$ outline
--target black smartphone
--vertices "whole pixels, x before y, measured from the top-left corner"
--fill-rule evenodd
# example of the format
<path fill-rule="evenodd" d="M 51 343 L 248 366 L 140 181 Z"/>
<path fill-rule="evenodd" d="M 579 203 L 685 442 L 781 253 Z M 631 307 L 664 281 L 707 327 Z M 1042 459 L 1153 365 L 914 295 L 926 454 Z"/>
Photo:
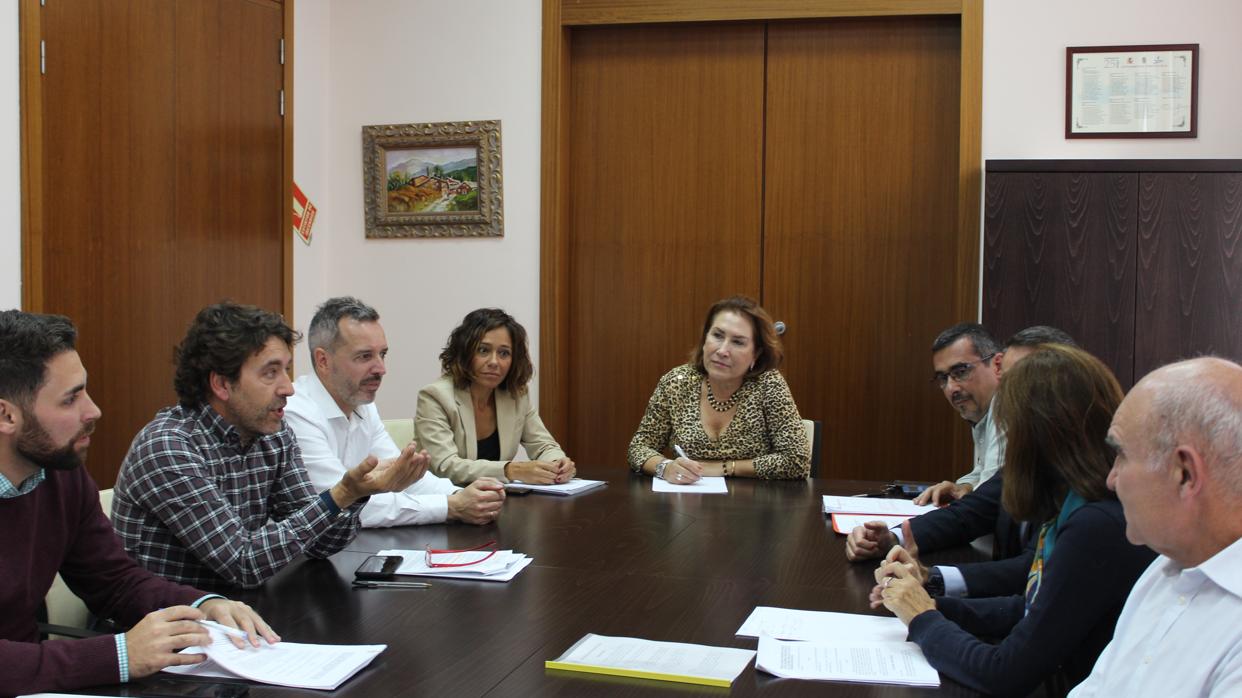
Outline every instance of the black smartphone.
<path fill-rule="evenodd" d="M 386 556 L 378 555 L 371 555 L 355 570 L 355 578 L 361 580 L 390 580 L 394 578 L 397 570 L 403 561 L 403 557 L 395 555 Z"/>
<path fill-rule="evenodd" d="M 924 483 L 896 481 L 893 483 L 896 495 L 900 497 L 913 499 L 930 487 L 930 484 Z"/>
<path fill-rule="evenodd" d="M 199 681 L 179 680 L 156 676 L 144 679 L 139 684 L 128 686 L 128 694 L 137 697 L 164 698 L 245 698 L 249 692 L 249 684 L 233 682 Z"/>

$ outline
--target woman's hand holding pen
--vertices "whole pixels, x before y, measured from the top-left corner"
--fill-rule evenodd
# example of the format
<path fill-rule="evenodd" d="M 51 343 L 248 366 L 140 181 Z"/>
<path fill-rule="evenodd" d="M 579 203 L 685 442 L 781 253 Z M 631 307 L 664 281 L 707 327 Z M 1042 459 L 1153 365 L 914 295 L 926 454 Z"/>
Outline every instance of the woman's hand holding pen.
<path fill-rule="evenodd" d="M 681 447 L 678 445 L 674 447 L 679 457 L 668 465 L 664 472 L 664 479 L 672 484 L 687 485 L 695 483 L 702 477 L 705 468 L 699 463 L 689 458 Z"/>

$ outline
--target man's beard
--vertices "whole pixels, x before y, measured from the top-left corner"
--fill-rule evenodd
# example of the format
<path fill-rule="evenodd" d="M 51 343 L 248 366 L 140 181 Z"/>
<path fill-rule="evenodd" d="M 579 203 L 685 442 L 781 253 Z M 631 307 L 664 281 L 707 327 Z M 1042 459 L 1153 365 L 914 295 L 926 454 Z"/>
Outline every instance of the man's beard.
<path fill-rule="evenodd" d="M 27 414 L 25 423 L 17 438 L 16 449 L 21 456 L 39 467 L 55 470 L 72 470 L 82 465 L 85 453 L 79 454 L 74 446 L 80 438 L 93 432 L 95 427 L 94 421 L 88 424 L 64 446 L 58 448 L 52 442 L 51 437 L 32 414 Z"/>

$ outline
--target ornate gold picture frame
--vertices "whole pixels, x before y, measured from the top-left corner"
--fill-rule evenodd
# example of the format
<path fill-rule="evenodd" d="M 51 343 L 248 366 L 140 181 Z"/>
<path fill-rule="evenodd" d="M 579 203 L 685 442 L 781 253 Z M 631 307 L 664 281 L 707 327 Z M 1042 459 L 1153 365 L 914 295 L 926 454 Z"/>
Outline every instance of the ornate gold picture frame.
<path fill-rule="evenodd" d="M 362 130 L 363 150 L 365 231 L 368 238 L 448 237 L 503 237 L 501 146 L 501 130 L 499 120 L 364 126 Z"/>

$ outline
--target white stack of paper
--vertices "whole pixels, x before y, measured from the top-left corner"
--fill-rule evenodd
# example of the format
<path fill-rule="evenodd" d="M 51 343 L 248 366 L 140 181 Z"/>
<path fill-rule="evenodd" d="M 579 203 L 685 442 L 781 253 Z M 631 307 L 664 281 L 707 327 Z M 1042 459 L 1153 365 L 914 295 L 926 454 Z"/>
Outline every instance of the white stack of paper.
<path fill-rule="evenodd" d="M 906 642 L 907 627 L 897 618 L 855 614 L 787 609 L 761 606 L 756 608 L 737 631 L 738 636 L 759 637 L 759 647 L 756 668 L 781 677 L 806 679 L 898 684 L 920 686 L 939 686 L 939 675 L 928 663 L 917 644 Z"/>
<path fill-rule="evenodd" d="M 908 628 L 896 617 L 833 612 L 800 610 L 758 606 L 735 633 L 740 636 L 758 638 L 765 635 L 777 639 L 811 641 L 829 641 L 842 638 L 867 642 L 905 642 Z"/>
<path fill-rule="evenodd" d="M 255 648 L 247 644 L 245 649 L 237 649 L 224 633 L 215 629 L 208 629 L 213 643 L 206 647 L 191 647 L 181 651 L 185 654 L 206 654 L 209 659 L 201 664 L 165 668 L 166 672 L 195 676 L 218 678 L 245 679 L 269 684 L 323 690 L 334 690 L 368 664 L 388 646 L 384 645 L 328 645 L 281 642 L 272 646 L 260 639 L 261 647 Z"/>
<path fill-rule="evenodd" d="M 575 494 L 607 485 L 607 481 L 574 478 L 563 484 L 544 485 L 528 484 L 516 479 L 506 485 L 506 489 L 526 490 L 537 493 L 564 496 Z"/>
<path fill-rule="evenodd" d="M 881 521 L 890 528 L 898 527 L 907 519 L 937 509 L 934 505 L 915 505 L 911 500 L 837 496 L 823 495 L 823 510 L 832 517 L 834 531 L 841 534 L 848 534 L 856 527 L 868 521 Z"/>
<path fill-rule="evenodd" d="M 706 476 L 691 484 L 674 484 L 659 478 L 652 478 L 652 492 L 701 494 L 718 493 L 727 493 L 726 477 L 718 476 Z"/>
<path fill-rule="evenodd" d="M 912 517 L 935 510 L 935 504 L 917 505 L 910 500 L 863 497 L 856 497 L 823 495 L 823 508 L 825 513 L 833 514 L 837 513 Z"/>
<path fill-rule="evenodd" d="M 381 550 L 378 555 L 395 555 L 403 557 L 403 562 L 396 571 L 397 575 L 425 576 L 447 578 L 503 582 L 509 582 L 523 569 L 533 562 L 533 558 L 510 550 L 489 551 L 483 550 L 433 554 L 436 565 L 456 565 L 452 566 L 428 566 L 426 550 Z"/>
<path fill-rule="evenodd" d="M 544 662 L 546 668 L 609 675 L 642 678 L 723 687 L 729 687 L 755 655 L 755 651 L 736 648 L 714 647 L 694 644 L 652 641 L 638 638 L 613 637 L 587 634 L 557 659 Z"/>
<path fill-rule="evenodd" d="M 810 642 L 784 641 L 764 636 L 759 639 L 756 668 L 780 677 L 816 680 L 893 684 L 928 687 L 940 687 L 939 673 L 929 664 L 918 646 L 913 643 L 893 643 L 859 642 L 844 638 L 829 642 Z"/>

